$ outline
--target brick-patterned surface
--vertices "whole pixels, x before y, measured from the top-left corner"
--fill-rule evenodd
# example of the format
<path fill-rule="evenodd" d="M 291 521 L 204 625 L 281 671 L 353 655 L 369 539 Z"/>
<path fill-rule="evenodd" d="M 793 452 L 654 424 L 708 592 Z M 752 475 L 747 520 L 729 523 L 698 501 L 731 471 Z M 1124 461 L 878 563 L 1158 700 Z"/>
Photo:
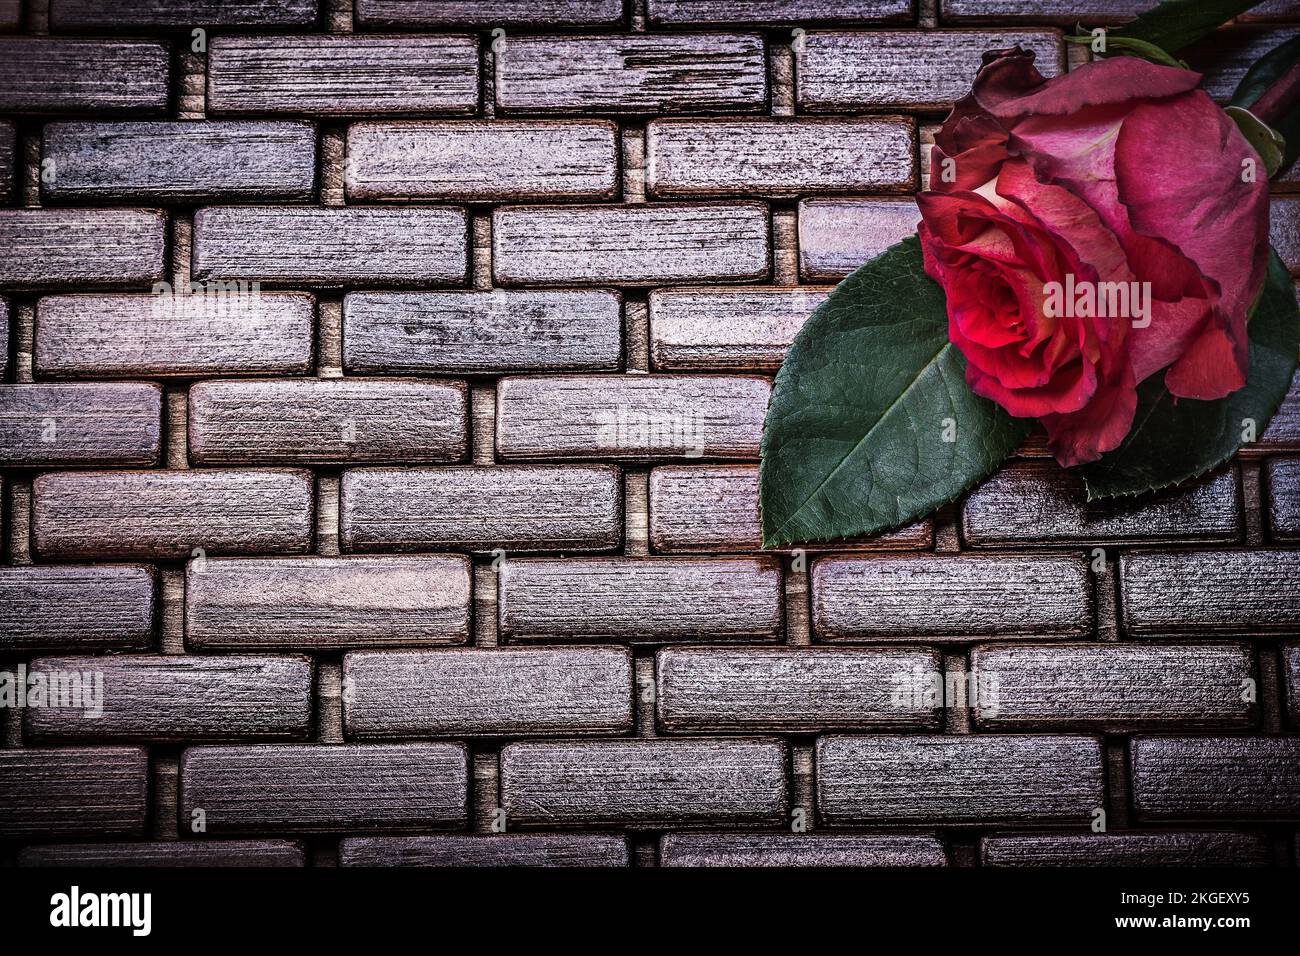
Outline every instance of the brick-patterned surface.
<path fill-rule="evenodd" d="M 837 280 L 914 228 L 935 127 L 988 48 L 1024 43 L 1049 75 L 1085 61 L 1060 31 L 1135 13 L 1145 2 L 969 0 L 28 0 L 0 5 L 0 667 L 48 684 L 102 680 L 102 709 L 77 701 L 0 711 L 0 865 L 824 865 L 1295 864 L 1300 811 L 1300 380 L 1262 440 L 1218 472 L 1174 493 L 1122 504 L 1087 503 L 1079 482 L 1044 458 L 1041 437 L 965 499 L 890 535 L 764 555 L 758 550 L 757 457 L 771 378 L 798 330 Z M 1255 53 L 1300 30 L 1293 3 L 1268 2 L 1215 38 L 1209 89 L 1223 96 Z M 1300 275 L 1300 199 L 1278 196 L 1270 231 L 1284 259 Z"/>

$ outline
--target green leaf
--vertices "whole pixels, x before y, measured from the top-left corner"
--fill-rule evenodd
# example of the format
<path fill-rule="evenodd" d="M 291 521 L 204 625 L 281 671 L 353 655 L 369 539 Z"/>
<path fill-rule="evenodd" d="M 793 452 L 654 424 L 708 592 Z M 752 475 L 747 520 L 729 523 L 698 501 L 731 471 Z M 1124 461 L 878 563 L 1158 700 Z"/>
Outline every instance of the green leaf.
<path fill-rule="evenodd" d="M 844 280 L 803 326 L 778 374 L 765 425 L 760 473 L 760 498 L 764 547 L 871 534 L 914 520 L 953 499 L 994 470 L 1023 440 L 1030 422 L 1012 418 L 992 402 L 975 396 L 966 385 L 964 357 L 948 340 L 946 304 L 942 288 L 925 274 L 919 240 L 914 235 L 890 248 Z"/>
<path fill-rule="evenodd" d="M 1230 106 L 1248 109 L 1254 105 L 1264 93 L 1300 60 L 1300 34 L 1284 42 L 1256 61 L 1240 82 L 1233 95 Z M 1282 119 L 1275 122 L 1273 128 L 1286 142 L 1281 165 L 1283 169 L 1300 157 L 1300 106 L 1296 106 Z"/>
<path fill-rule="evenodd" d="M 1224 111 L 1234 121 L 1249 144 L 1261 157 L 1268 177 L 1272 177 L 1281 167 L 1286 146 L 1284 138 L 1275 130 L 1262 121 L 1247 109 L 1235 106 L 1227 106 Z"/>
<path fill-rule="evenodd" d="M 1109 33 L 1108 43 L 1117 37 L 1141 40 L 1161 48 L 1170 53 L 1175 53 L 1208 35 L 1220 26 L 1261 2 L 1261 0 L 1165 0 L 1157 6 Z"/>
<path fill-rule="evenodd" d="M 1176 399 L 1165 389 L 1163 372 L 1153 375 L 1139 386 L 1137 410 L 1132 430 L 1119 447 L 1083 469 L 1089 500 L 1139 494 L 1175 485 L 1204 474 L 1230 459 L 1243 443 L 1246 431 L 1252 425 L 1255 436 L 1261 435 L 1291 385 L 1300 346 L 1300 315 L 1293 280 L 1276 253 L 1272 252 L 1264 289 L 1248 321 L 1250 362 L 1246 386 L 1225 398 L 1212 401 Z"/>
<path fill-rule="evenodd" d="M 1158 64 L 1185 69 L 1189 69 L 1188 65 L 1154 44 L 1140 39 L 1111 35 L 1107 35 L 1105 39 L 1106 54 L 1116 52 L 1120 54 L 1137 56 Z M 1079 36 L 1066 36 L 1067 41 L 1082 45 L 1092 45 L 1096 40 L 1091 34 Z"/>

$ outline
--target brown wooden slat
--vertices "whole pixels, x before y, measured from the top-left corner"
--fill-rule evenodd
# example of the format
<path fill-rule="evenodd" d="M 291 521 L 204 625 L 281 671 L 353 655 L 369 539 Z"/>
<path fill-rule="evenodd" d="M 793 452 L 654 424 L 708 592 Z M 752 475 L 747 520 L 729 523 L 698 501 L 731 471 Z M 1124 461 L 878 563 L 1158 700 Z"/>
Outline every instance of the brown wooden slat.
<path fill-rule="evenodd" d="M 149 761 L 146 749 L 136 747 L 30 748 L 0 749 L 0 839 L 60 838 L 84 836 L 142 836 L 146 822 L 149 781 Z"/>
<path fill-rule="evenodd" d="M 708 834 L 675 833 L 662 836 L 659 846 L 659 865 L 671 867 L 801 867 L 816 866 L 851 867 L 942 866 L 948 863 L 943 845 L 936 837 L 928 835 L 790 834 L 747 833 L 743 834 Z"/>
<path fill-rule="evenodd" d="M 1133 635 L 1183 635 L 1285 633 L 1300 632 L 1300 593 L 1294 585 L 1300 578 L 1300 551 L 1271 551 L 1254 549 L 1178 553 L 1138 552 L 1121 555 L 1119 566 L 1123 625 Z"/>
<path fill-rule="evenodd" d="M 49 114 L 54 113 L 130 113 L 150 115 L 160 114 L 168 107 L 170 71 L 168 44 L 138 40 L 19 36 L 0 36 L 0 112 Z"/>
<path fill-rule="evenodd" d="M 1269 820 L 1300 819 L 1300 737 L 1237 737 L 1135 737 L 1130 743 L 1132 798 L 1138 820 L 1263 818 Z"/>
<path fill-rule="evenodd" d="M 823 303 L 831 289 L 813 286 L 774 289 L 714 287 L 693 289 L 655 289 L 649 295 L 650 348 L 654 369 L 665 371 L 774 371 L 780 366 L 795 336 L 815 309 Z"/>
<path fill-rule="evenodd" d="M 0 650 L 21 653 L 42 650 L 144 649 L 151 642 L 154 628 L 157 581 L 153 567 L 139 565 L 62 566 L 58 565 L 0 567 Z"/>
<path fill-rule="evenodd" d="M 625 867 L 631 863 L 626 837 L 601 834 L 519 834 L 503 833 L 488 835 L 453 834 L 401 837 L 351 837 L 341 840 L 339 846 L 339 865 L 346 866 L 459 867 Z"/>
<path fill-rule="evenodd" d="M 1263 834 L 1221 832 L 1170 832 L 1166 833 L 1054 834 L 993 834 L 980 840 L 980 859 L 983 866 L 1058 867 L 1069 866 L 1270 866 L 1273 862 L 1272 844 Z"/>
<path fill-rule="evenodd" d="M 152 383 L 76 384 L 0 385 L 0 467 L 61 467 L 154 465 L 160 463 L 162 420 L 162 388 Z"/>
<path fill-rule="evenodd" d="M 187 568 L 185 598 L 186 643 L 193 648 L 236 649 L 300 648 L 311 649 L 463 643 L 468 639 L 471 613 L 469 561 L 462 556 L 424 555 L 405 557 L 311 557 L 291 559 L 221 559 L 191 562 Z"/>
<path fill-rule="evenodd" d="M 167 225 L 165 214 L 152 210 L 116 209 L 0 209 L 0 245 L 7 251 L 0 263 L 0 289 L 43 289 L 67 286 L 147 289 L 164 279 L 164 253 Z"/>
<path fill-rule="evenodd" d="M 169 868 L 194 867 L 302 867 L 306 865 L 306 851 L 300 843 L 286 840 L 221 840 L 217 841 L 174 840 L 131 843 L 70 844 L 27 847 L 18 853 L 18 866 L 55 867 L 154 867 Z"/>

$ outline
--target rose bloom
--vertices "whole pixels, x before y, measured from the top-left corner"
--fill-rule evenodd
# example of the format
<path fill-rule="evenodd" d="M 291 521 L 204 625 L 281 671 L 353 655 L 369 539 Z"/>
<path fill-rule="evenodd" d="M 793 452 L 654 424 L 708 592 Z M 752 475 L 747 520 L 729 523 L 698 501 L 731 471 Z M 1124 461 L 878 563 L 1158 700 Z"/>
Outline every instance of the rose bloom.
<path fill-rule="evenodd" d="M 1247 315 L 1264 281 L 1268 251 L 1267 172 L 1232 120 L 1198 86 L 1200 74 L 1124 56 L 1091 63 L 1046 82 L 1026 50 L 988 54 L 970 95 L 958 102 L 935 138 L 929 190 L 917 196 L 923 220 L 919 227 L 927 273 L 942 285 L 947 296 L 950 340 L 965 354 L 969 387 L 1017 416 L 1041 418 L 1054 456 L 1065 466 L 1092 461 L 1120 444 L 1134 421 L 1137 384 L 1162 370 L 1170 393 L 1189 399 L 1219 399 L 1244 386 L 1248 367 Z M 1098 315 L 1107 308 L 1062 306 L 1058 289 L 1108 285 L 1149 295 L 1145 315 Z"/>

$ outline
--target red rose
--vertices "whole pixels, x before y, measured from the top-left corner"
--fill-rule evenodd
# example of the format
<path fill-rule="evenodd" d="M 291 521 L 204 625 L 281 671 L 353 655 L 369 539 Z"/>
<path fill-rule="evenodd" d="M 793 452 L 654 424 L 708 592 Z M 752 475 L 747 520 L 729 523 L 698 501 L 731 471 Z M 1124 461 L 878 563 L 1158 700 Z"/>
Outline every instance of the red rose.
<path fill-rule="evenodd" d="M 969 96 L 957 103 L 935 139 L 929 190 L 918 195 L 926 270 L 946 290 L 951 341 L 966 355 L 970 388 L 1018 417 L 1041 417 L 1057 460 L 1065 467 L 1094 460 L 1120 443 L 1133 424 L 1137 384 L 1163 368 L 1170 393 L 1192 399 L 1218 399 L 1244 386 L 1248 367 L 1247 314 L 1264 281 L 1268 248 L 1267 172 L 1231 119 L 1200 89 L 1198 73 L 1118 55 L 1046 82 L 1032 64 L 1033 54 L 1019 49 L 988 55 Z"/>

